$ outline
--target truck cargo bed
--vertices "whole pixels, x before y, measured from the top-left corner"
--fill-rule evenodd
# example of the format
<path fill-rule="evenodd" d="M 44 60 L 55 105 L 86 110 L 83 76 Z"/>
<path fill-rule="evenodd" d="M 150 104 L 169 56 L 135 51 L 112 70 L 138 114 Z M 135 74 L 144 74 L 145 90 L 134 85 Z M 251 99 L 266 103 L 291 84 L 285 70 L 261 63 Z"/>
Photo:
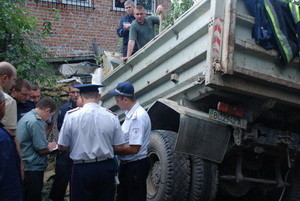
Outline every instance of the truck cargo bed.
<path fill-rule="evenodd" d="M 103 106 L 115 111 L 120 114 L 112 96 L 108 95 L 106 91 L 114 87 L 120 82 L 129 81 L 134 84 L 138 101 L 146 108 L 160 98 L 166 98 L 177 101 L 183 99 L 196 103 L 201 100 L 210 104 L 216 100 L 222 99 L 235 104 L 245 105 L 255 98 L 273 100 L 284 107 L 299 108 L 300 104 L 300 73 L 299 62 L 295 61 L 283 67 L 275 62 L 276 51 L 272 50 L 267 51 L 255 43 L 251 36 L 252 28 L 254 24 L 254 18 L 249 15 L 242 0 L 202 0 L 195 5 L 182 16 L 171 26 L 167 28 L 142 48 L 125 63 L 120 65 L 109 74 L 104 77 L 103 82 L 107 87 L 103 94 Z"/>

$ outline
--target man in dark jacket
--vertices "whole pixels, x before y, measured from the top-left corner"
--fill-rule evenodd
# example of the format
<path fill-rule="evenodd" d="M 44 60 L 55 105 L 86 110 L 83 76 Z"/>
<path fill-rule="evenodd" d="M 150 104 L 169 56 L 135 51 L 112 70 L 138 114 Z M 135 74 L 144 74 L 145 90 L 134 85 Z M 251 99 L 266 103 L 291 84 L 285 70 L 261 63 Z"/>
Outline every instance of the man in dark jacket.
<path fill-rule="evenodd" d="M 56 158 L 55 177 L 52 188 L 49 195 L 49 200 L 58 201 L 63 201 L 65 196 L 67 186 L 70 179 L 72 166 L 73 162 L 70 158 L 69 156 L 69 152 L 59 152 Z M 57 127 L 60 132 L 63 123 L 66 112 L 77 107 L 77 102 L 79 95 L 79 89 L 72 87 L 75 85 L 81 84 L 78 82 L 74 82 L 69 85 L 69 93 L 70 99 L 62 106 L 57 119 Z"/>
<path fill-rule="evenodd" d="M 16 100 L 17 104 L 17 120 L 18 122 L 21 118 L 23 116 L 28 112 L 35 108 L 35 102 L 28 100 L 29 98 L 30 93 L 31 89 L 31 86 L 28 81 L 20 78 L 19 77 L 16 81 L 14 87 L 13 85 L 11 96 Z"/>
<path fill-rule="evenodd" d="M 118 26 L 117 33 L 119 37 L 123 37 L 123 41 L 122 50 L 123 57 L 126 57 L 127 55 L 127 51 L 129 36 L 129 31 L 131 24 L 135 19 L 134 14 L 134 2 L 130 0 L 127 0 L 124 4 L 124 5 L 127 15 L 124 16 L 120 21 L 119 28 Z M 138 47 L 136 43 L 133 52 L 134 54 L 138 49 Z"/>
<path fill-rule="evenodd" d="M 20 161 L 19 157 L 14 140 L 14 137 L 7 132 L 3 127 L 4 127 L 2 123 L 0 123 L 0 200 L 22 201 L 22 189 L 20 169 Z M 2 119 L 5 113 L 5 99 L 4 95 L 2 91 L 0 91 L 0 120 Z"/>

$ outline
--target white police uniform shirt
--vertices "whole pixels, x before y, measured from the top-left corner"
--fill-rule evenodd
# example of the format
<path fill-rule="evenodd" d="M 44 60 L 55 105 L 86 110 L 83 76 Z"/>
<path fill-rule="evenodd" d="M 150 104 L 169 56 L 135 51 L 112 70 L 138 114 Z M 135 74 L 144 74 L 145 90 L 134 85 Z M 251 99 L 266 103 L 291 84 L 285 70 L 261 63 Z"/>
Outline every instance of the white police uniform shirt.
<path fill-rule="evenodd" d="M 139 103 L 136 103 L 130 110 L 125 112 L 126 117 L 124 122 L 122 125 L 122 130 L 124 134 L 124 136 L 125 144 L 130 145 L 141 145 L 139 152 L 136 154 L 124 156 L 119 156 L 120 159 L 123 160 L 133 161 L 141 159 L 147 157 L 147 148 L 149 143 L 149 139 L 151 131 L 151 122 L 148 114 L 143 107 L 141 107 Z"/>
<path fill-rule="evenodd" d="M 80 109 L 75 109 L 71 110 L 65 118 L 59 136 L 58 140 L 58 144 L 64 146 L 70 146 L 70 158 L 74 160 L 86 160 L 93 159 L 97 158 L 103 160 L 110 159 L 114 157 L 113 145 L 119 145 L 124 144 L 123 135 L 119 121 L 117 117 L 106 109 L 102 107 L 95 103 L 87 103 Z"/>

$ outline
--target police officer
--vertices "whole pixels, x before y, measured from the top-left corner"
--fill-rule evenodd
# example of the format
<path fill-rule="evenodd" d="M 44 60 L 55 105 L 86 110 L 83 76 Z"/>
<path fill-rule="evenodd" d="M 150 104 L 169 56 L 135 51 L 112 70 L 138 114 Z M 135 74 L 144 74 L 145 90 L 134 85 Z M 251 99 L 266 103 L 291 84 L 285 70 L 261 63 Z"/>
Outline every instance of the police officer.
<path fill-rule="evenodd" d="M 121 151 L 115 153 L 120 155 L 120 175 L 119 173 L 120 184 L 117 191 L 117 201 L 146 201 L 146 180 L 150 168 L 150 164 L 147 155 L 147 147 L 149 143 L 149 139 L 151 130 L 151 122 L 148 113 L 140 105 L 136 100 L 134 93 L 134 86 L 129 82 L 123 82 L 118 84 L 115 89 L 108 91 L 108 93 L 115 96 L 116 105 L 121 109 L 125 111 L 126 118 L 122 126 L 122 130 L 124 134 L 125 146 Z"/>
<path fill-rule="evenodd" d="M 51 189 L 49 195 L 49 201 L 63 201 L 65 196 L 66 191 L 71 175 L 72 166 L 73 162 L 70 158 L 69 156 L 69 152 L 59 152 L 56 157 L 55 172 L 55 178 Z M 81 84 L 78 82 L 74 82 L 70 84 L 69 85 L 69 96 L 70 98 L 61 108 L 57 118 L 57 127 L 60 132 L 61 128 L 67 111 L 71 110 L 77 107 L 77 102 L 79 95 L 79 89 L 72 87 L 75 85 Z"/>
<path fill-rule="evenodd" d="M 59 135 L 58 143 L 60 151 L 70 150 L 70 156 L 73 161 L 73 165 L 71 181 L 71 197 L 72 201 L 113 201 L 115 188 L 114 181 L 115 172 L 114 153 L 114 149 L 122 150 L 123 148 L 124 141 L 122 137 L 122 131 L 117 117 L 113 114 L 99 105 L 98 103 L 101 97 L 97 88 L 104 86 L 100 85 L 83 84 L 72 86 L 80 90 L 80 98 L 82 101 L 83 107 L 80 109 L 75 109 L 68 111 Z"/>

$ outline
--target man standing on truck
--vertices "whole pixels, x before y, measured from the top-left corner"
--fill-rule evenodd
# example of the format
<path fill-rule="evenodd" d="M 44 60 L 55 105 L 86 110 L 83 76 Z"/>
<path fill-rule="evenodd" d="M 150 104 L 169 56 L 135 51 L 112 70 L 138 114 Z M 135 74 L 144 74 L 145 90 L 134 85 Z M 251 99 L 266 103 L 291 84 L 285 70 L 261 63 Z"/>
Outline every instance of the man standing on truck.
<path fill-rule="evenodd" d="M 120 21 L 119 28 L 118 26 L 117 33 L 119 37 L 123 37 L 123 41 L 122 50 L 123 57 L 125 57 L 127 56 L 127 52 L 129 36 L 129 31 L 131 24 L 135 19 L 134 14 L 134 2 L 131 0 L 127 0 L 124 4 L 124 5 L 127 15 L 124 16 Z M 133 54 L 138 50 L 138 48 L 137 44 L 135 44 L 132 55 Z"/>
<path fill-rule="evenodd" d="M 151 129 L 151 122 L 148 114 L 136 100 L 134 93 L 134 86 L 129 82 L 123 82 L 118 84 L 115 89 L 114 89 L 107 92 L 115 97 L 116 105 L 122 110 L 124 110 L 126 115 L 124 123 L 122 125 L 122 130 L 124 134 L 125 146 L 122 150 L 114 152 L 119 155 L 120 161 L 120 172 L 119 176 L 120 180 L 120 184 L 117 190 L 117 201 L 146 201 L 146 196 L 147 192 L 146 185 L 146 181 L 150 168 L 150 164 L 147 155 L 147 150 Z"/>
<path fill-rule="evenodd" d="M 139 49 L 142 47 L 152 39 L 155 37 L 155 32 L 154 28 L 155 24 L 159 25 L 160 21 L 160 17 L 156 16 L 150 16 L 146 17 L 146 12 L 143 6 L 136 6 L 134 10 L 134 15 L 136 20 L 132 23 L 130 27 L 129 38 L 127 53 L 127 56 L 122 59 L 125 61 L 132 55 L 135 44 L 137 43 Z M 162 20 L 166 19 L 165 18 L 164 11 L 162 4 L 157 7 L 156 13 L 157 15 L 161 15 Z"/>

